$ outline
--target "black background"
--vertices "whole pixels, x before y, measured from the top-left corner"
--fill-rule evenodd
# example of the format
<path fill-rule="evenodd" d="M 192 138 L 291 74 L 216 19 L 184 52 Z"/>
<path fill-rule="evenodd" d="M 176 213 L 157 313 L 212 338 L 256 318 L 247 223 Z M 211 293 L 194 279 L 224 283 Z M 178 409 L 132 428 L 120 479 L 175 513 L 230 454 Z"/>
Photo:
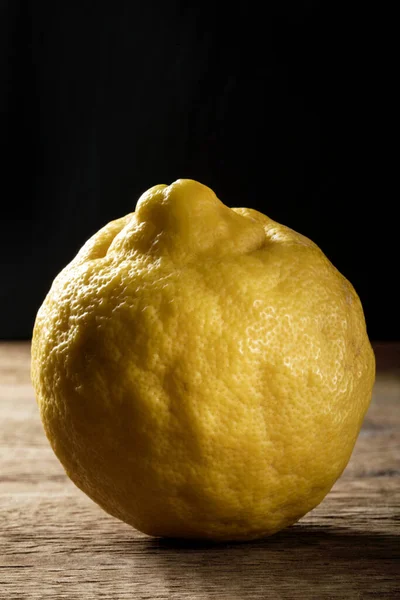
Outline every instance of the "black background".
<path fill-rule="evenodd" d="M 70 260 L 88 237 L 110 220 L 132 211 L 140 194 L 150 186 L 186 176 L 211 186 L 226 205 L 252 207 L 312 238 L 355 287 L 362 300 L 371 340 L 400 338 L 396 296 L 391 279 L 382 267 L 392 254 L 390 235 L 381 232 L 393 218 L 388 195 L 372 196 L 371 165 L 361 159 L 366 154 L 380 152 L 368 139 L 374 126 L 369 91 L 375 86 L 369 63 L 368 42 L 359 35 L 360 29 L 339 8 L 321 9 L 317 2 L 277 3 L 216 6 L 208 1 L 190 5 L 184 2 L 121 2 L 75 2 L 3 3 L 1 19 L 1 123 L 6 159 L 2 166 L 2 231 L 0 317 L 0 339 L 30 338 L 35 315 L 54 277 Z"/>

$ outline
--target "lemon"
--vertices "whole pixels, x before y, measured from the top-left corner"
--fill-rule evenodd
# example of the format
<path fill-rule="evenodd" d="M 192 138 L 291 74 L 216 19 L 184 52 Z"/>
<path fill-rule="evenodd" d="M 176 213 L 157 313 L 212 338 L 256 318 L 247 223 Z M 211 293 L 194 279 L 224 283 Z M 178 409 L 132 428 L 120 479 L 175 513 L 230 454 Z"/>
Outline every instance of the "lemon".
<path fill-rule="evenodd" d="M 38 313 L 32 343 L 32 378 L 45 431 L 54 451 L 72 481 L 107 512 L 149 535 L 220 540 L 245 540 L 267 536 L 293 523 L 320 503 L 347 465 L 370 400 L 375 374 L 374 356 L 368 339 L 362 307 L 356 292 L 312 241 L 252 209 L 226 207 L 209 188 L 193 180 L 179 180 L 168 186 L 156 185 L 141 196 L 134 212 L 105 226 L 86 243 L 73 261 L 59 274 Z"/>

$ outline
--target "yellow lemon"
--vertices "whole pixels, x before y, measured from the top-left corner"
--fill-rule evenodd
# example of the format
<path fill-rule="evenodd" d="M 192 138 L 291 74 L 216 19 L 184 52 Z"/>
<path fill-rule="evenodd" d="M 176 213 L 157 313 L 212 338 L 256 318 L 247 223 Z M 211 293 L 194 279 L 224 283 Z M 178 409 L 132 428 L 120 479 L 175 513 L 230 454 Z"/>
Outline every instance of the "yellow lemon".
<path fill-rule="evenodd" d="M 168 186 L 158 184 L 140 197 L 135 212 L 106 225 L 86 243 L 73 261 L 59 274 L 38 313 L 32 343 L 32 378 L 45 430 L 54 451 L 74 483 L 107 512 L 149 535 L 220 540 L 243 540 L 267 536 L 295 522 L 322 501 L 347 464 L 370 401 L 375 373 L 374 355 L 368 339 L 362 307 L 353 288 L 312 241 L 252 209 L 226 207 L 210 189 L 193 180 L 179 180 Z"/>

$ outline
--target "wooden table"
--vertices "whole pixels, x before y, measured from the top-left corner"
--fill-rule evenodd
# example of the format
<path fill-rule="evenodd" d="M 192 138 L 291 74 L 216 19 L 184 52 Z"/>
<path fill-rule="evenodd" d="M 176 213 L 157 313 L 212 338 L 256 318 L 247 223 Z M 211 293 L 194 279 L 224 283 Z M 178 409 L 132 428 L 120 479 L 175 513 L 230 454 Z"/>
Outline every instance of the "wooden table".
<path fill-rule="evenodd" d="M 220 545 L 174 542 L 151 538 L 108 516 L 70 482 L 51 450 L 43 433 L 29 378 L 30 347 L 28 343 L 1 343 L 0 348 L 0 598 L 5 600 L 80 599 L 211 599 L 242 600 L 259 598 L 284 599 L 387 599 L 400 598 L 399 556 L 400 412 L 400 345 L 377 345 L 378 375 L 372 403 L 349 465 L 324 502 L 296 525 L 265 540 L 254 543 Z"/>

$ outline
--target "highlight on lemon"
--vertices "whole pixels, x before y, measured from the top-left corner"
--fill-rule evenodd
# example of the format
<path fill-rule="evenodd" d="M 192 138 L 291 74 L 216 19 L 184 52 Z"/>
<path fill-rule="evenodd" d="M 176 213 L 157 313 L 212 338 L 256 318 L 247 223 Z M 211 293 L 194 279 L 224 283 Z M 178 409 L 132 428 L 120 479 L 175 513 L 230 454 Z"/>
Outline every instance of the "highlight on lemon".
<path fill-rule="evenodd" d="M 267 536 L 296 522 L 323 500 L 348 463 L 370 401 L 375 374 L 375 363 L 359 298 L 353 288 L 312 241 L 250 208 L 229 208 L 207 187 L 193 180 L 178 180 L 169 186 L 157 185 L 139 197 L 135 211 L 105 226 L 87 242 L 69 265 L 58 275 L 38 313 L 32 340 L 32 378 L 44 428 L 53 450 L 73 482 L 107 512 L 148 535 L 219 540 L 247 540 Z"/>

